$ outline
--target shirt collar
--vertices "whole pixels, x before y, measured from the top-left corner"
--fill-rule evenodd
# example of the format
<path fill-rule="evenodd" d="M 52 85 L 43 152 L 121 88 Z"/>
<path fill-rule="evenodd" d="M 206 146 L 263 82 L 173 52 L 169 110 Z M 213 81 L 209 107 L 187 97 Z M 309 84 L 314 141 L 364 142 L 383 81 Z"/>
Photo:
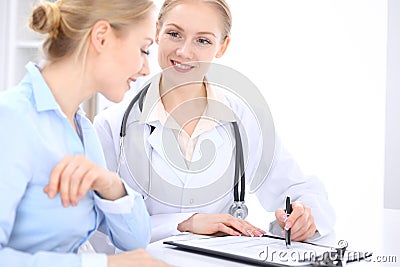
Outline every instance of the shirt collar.
<path fill-rule="evenodd" d="M 38 112 L 52 110 L 57 110 L 62 116 L 66 117 L 66 116 L 55 99 L 53 94 L 50 89 L 43 77 L 40 70 L 40 66 L 32 62 L 28 62 L 25 67 L 27 71 L 30 82 L 32 86 L 32 90 L 35 104 L 36 104 L 36 109 Z M 85 111 L 80 107 L 79 107 L 76 113 L 80 116 L 85 117 L 86 115 Z"/>
<path fill-rule="evenodd" d="M 232 109 L 231 105 L 219 87 L 216 87 L 208 83 L 206 87 L 207 93 L 207 102 L 208 100 L 207 107 L 205 113 L 206 116 L 221 121 L 232 122 L 236 121 L 235 113 Z"/>
<path fill-rule="evenodd" d="M 159 85 L 161 77 L 161 74 L 154 76 L 150 81 L 150 85 L 147 92 L 145 99 L 144 97 L 143 109 L 140 118 L 140 123 L 148 123 L 156 121 L 160 121 L 163 125 L 168 116 L 163 105 L 159 92 Z"/>
<path fill-rule="evenodd" d="M 37 111 L 56 110 L 61 110 L 45 80 L 44 79 L 40 71 L 40 67 L 30 61 L 25 67 L 28 73 L 32 87 L 33 95 L 36 106 Z"/>
<path fill-rule="evenodd" d="M 143 105 L 143 108 L 140 120 L 141 123 L 146 123 L 150 124 L 152 122 L 159 121 L 163 126 L 167 119 L 168 115 L 163 105 L 159 91 L 159 85 L 161 77 L 161 73 L 151 79 L 151 83 L 146 95 Z M 206 87 L 207 95 L 207 99 L 208 103 L 204 115 L 208 117 L 211 117 L 218 121 L 224 121 L 231 122 L 236 121 L 235 115 L 232 109 L 230 104 L 223 93 L 219 89 L 207 83 Z"/>

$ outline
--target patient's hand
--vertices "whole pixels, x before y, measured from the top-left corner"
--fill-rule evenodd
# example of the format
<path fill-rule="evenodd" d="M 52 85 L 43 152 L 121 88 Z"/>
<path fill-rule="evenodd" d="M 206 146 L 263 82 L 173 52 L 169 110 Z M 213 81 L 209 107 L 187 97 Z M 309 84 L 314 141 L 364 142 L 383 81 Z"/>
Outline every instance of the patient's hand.
<path fill-rule="evenodd" d="M 177 229 L 182 232 L 191 232 L 197 234 L 217 234 L 225 233 L 229 235 L 237 236 L 241 235 L 250 236 L 260 236 L 266 232 L 252 225 L 248 222 L 244 220 L 236 218 L 234 216 L 227 214 L 208 214 L 196 213 L 186 220 L 182 222 L 178 225 Z"/>
<path fill-rule="evenodd" d="M 83 155 L 77 155 L 64 157 L 62 161 L 57 164 L 50 175 L 49 184 L 44 187 L 44 192 L 51 198 L 53 198 L 59 193 L 64 207 L 68 207 L 69 205 L 76 206 L 89 190 L 95 190 L 102 198 L 110 200 L 115 200 L 124 196 L 127 194 L 125 188 L 117 174 L 109 171 L 102 167 L 97 165 Z"/>

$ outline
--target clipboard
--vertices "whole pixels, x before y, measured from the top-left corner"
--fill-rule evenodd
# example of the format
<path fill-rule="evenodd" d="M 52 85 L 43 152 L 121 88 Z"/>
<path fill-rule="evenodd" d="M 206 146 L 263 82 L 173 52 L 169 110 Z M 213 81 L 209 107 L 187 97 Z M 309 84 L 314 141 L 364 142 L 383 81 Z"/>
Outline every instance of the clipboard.
<path fill-rule="evenodd" d="M 347 242 L 340 240 L 337 247 L 329 246 L 307 242 L 293 242 L 289 249 L 285 246 L 284 238 L 271 235 L 264 235 L 260 237 L 232 236 L 224 236 L 220 237 L 214 236 L 204 236 L 194 235 L 190 237 L 178 240 L 168 240 L 163 242 L 163 244 L 171 245 L 182 250 L 228 259 L 235 261 L 262 266 L 286 267 L 291 266 L 341 266 L 346 263 L 363 260 L 373 255 L 369 252 L 356 252 L 347 250 Z"/>

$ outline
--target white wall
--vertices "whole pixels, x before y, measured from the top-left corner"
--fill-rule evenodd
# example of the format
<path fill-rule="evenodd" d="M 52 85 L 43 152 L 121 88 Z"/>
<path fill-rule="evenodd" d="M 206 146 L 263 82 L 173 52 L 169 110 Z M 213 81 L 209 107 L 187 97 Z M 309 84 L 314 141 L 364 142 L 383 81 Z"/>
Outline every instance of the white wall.
<path fill-rule="evenodd" d="M 389 0 L 388 5 L 388 41 L 387 64 L 387 83 L 386 106 L 386 143 L 385 166 L 384 206 L 387 208 L 400 209 L 400 196 L 399 192 L 400 186 L 400 170 L 399 166 L 400 152 L 400 98 L 400 1 L 396 0 Z"/>

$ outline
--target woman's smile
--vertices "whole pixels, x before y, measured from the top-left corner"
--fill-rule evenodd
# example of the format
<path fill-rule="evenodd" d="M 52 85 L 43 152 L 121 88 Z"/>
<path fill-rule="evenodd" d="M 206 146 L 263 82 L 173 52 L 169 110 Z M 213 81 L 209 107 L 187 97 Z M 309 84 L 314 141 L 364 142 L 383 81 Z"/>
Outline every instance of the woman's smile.
<path fill-rule="evenodd" d="M 194 68 L 194 66 L 193 66 L 179 62 L 180 61 L 171 60 L 171 62 L 175 69 L 176 70 L 180 72 L 187 72 Z"/>

